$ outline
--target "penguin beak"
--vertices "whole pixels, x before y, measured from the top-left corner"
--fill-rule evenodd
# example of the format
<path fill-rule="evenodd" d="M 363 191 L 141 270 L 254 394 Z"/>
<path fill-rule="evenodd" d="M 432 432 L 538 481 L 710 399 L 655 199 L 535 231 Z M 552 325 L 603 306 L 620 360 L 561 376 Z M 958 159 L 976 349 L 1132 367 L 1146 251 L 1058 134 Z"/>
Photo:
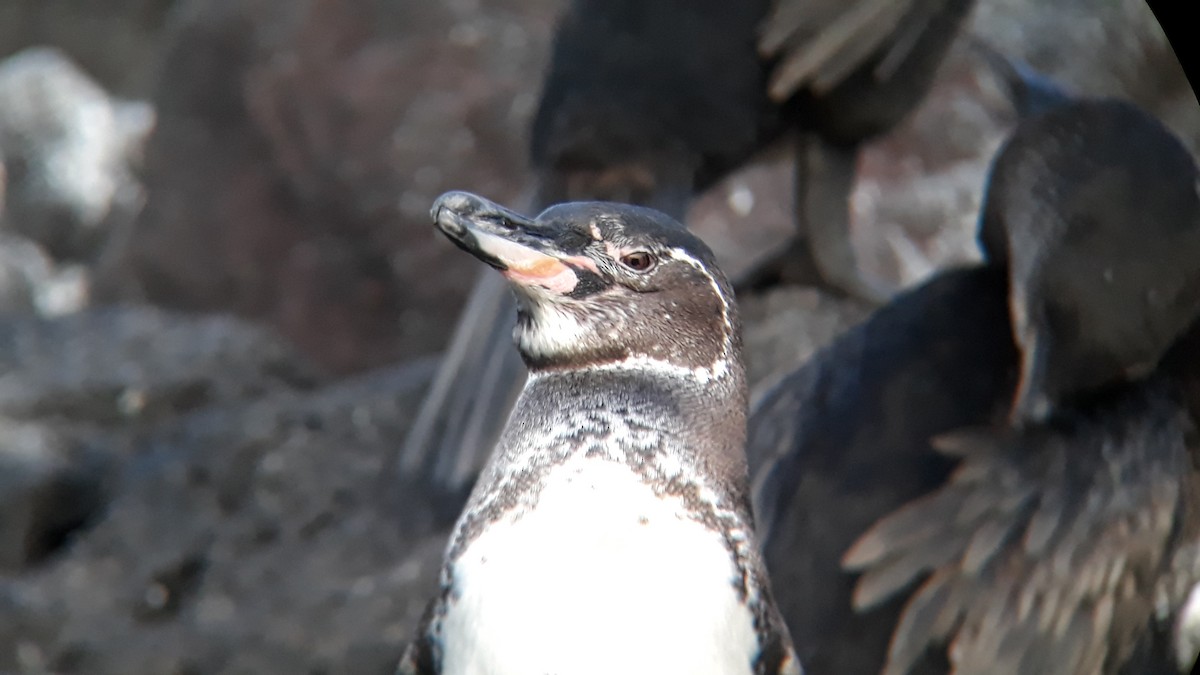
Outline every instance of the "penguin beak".
<path fill-rule="evenodd" d="M 1020 378 L 1014 397 L 1010 415 L 1010 422 L 1018 426 L 1045 421 L 1051 414 L 1053 407 L 1050 397 L 1043 386 L 1044 374 L 1044 358 L 1035 352 L 1023 359 Z"/>
<path fill-rule="evenodd" d="M 564 256 L 554 248 L 553 234 L 530 219 L 481 197 L 465 192 L 449 192 L 438 198 L 430 210 L 435 226 L 455 244 L 503 273 L 510 282 L 521 287 L 540 287 L 565 296 L 574 290 L 579 280 L 575 270 L 563 260 Z"/>
<path fill-rule="evenodd" d="M 1000 81 L 1017 113 L 1021 119 L 1028 119 L 1077 100 L 1062 84 L 1032 68 L 1029 64 L 1002 54 L 994 45 L 980 38 L 970 38 L 968 42 L 968 48 L 981 57 Z"/>
<path fill-rule="evenodd" d="M 1048 366 L 1052 356 L 1051 339 L 1045 332 L 1030 329 L 1026 304 L 1022 295 L 1015 291 L 1010 299 L 1010 310 L 1015 331 L 1015 337 L 1021 351 L 1019 378 L 1010 413 L 1010 423 L 1016 426 L 1044 422 L 1053 411 L 1053 398 L 1050 394 Z"/>

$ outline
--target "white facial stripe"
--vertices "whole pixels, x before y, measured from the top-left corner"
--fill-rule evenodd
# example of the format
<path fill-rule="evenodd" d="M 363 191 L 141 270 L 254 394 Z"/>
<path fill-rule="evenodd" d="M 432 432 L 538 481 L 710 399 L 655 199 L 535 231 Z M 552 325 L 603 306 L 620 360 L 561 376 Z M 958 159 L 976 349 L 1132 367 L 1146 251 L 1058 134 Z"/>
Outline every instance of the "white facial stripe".
<path fill-rule="evenodd" d="M 643 355 L 635 355 L 619 360 L 606 362 L 589 366 L 589 370 L 596 371 L 624 371 L 635 370 L 641 373 L 647 373 L 696 381 L 703 385 L 722 377 L 728 372 L 728 361 L 724 358 L 719 359 L 710 367 L 690 368 L 674 364 L 668 361 Z"/>
<path fill-rule="evenodd" d="M 720 303 L 722 323 L 722 349 L 721 353 L 708 370 L 713 379 L 719 379 L 729 372 L 729 360 L 733 352 L 733 344 L 735 333 L 729 303 L 716 279 L 707 269 L 703 263 L 681 248 L 672 248 L 668 250 L 672 258 L 690 265 L 702 273 L 708 280 L 714 294 Z"/>

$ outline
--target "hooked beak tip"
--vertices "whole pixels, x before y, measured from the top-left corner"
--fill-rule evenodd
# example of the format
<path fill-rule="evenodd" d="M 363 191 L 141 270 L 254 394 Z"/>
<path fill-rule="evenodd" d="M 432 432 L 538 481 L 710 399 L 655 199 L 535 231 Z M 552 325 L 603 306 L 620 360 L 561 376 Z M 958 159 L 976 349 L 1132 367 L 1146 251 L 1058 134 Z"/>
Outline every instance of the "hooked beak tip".
<path fill-rule="evenodd" d="M 452 191 L 443 194 L 437 198 L 431 208 L 431 215 L 435 221 L 439 220 L 443 211 L 462 213 L 475 210 L 481 199 L 472 194 L 460 191 Z"/>
<path fill-rule="evenodd" d="M 463 192 L 449 192 L 438 198 L 431 208 L 431 216 L 436 227 L 459 247 L 502 272 L 509 281 L 518 286 L 537 286 L 562 294 L 571 292 L 579 281 L 574 270 L 539 241 L 540 237 L 530 236 L 533 223 L 522 216 L 474 195 Z"/>
<path fill-rule="evenodd" d="M 464 236 L 470 228 L 469 218 L 479 211 L 484 200 L 468 193 L 458 191 L 445 193 L 436 200 L 431 208 L 430 215 L 436 227 L 456 239 Z"/>
<path fill-rule="evenodd" d="M 1023 380 L 1019 385 L 1012 404 L 1010 416 L 1010 423 L 1014 426 L 1021 426 L 1043 422 L 1050 417 L 1054 407 L 1049 396 L 1043 391 L 1034 389 L 1027 380 Z"/>

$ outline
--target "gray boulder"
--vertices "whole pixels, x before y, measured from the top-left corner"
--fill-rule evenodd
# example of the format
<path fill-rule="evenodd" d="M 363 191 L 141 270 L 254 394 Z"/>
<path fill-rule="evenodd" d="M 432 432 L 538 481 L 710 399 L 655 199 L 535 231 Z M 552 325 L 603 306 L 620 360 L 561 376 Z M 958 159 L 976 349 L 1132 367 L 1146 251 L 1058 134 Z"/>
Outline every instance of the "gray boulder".
<path fill-rule="evenodd" d="M 91 259 L 105 240 L 105 225 L 132 219 L 142 200 L 142 191 L 130 168 L 140 152 L 140 146 L 153 126 L 154 114 L 148 104 L 120 102 L 112 98 L 56 48 L 33 47 L 0 61 L 0 155 L 6 167 L 7 182 L 4 226 L 37 242 L 57 258 Z"/>

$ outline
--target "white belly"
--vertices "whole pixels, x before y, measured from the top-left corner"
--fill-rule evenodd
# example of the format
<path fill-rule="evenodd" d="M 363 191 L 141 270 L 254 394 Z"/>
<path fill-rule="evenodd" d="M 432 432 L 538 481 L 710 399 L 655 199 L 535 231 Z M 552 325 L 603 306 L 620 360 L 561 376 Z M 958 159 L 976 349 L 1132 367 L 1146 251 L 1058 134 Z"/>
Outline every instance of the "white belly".
<path fill-rule="evenodd" d="M 757 645 L 750 612 L 739 600 L 734 584 L 736 569 L 718 534 L 682 516 L 679 500 L 659 500 L 626 466 L 603 459 L 578 459 L 559 468 L 550 476 L 535 509 L 514 522 L 495 523 L 469 546 L 454 566 L 455 596 L 442 624 L 445 675 L 558 675 L 663 673 L 722 674 L 751 673 Z"/>

